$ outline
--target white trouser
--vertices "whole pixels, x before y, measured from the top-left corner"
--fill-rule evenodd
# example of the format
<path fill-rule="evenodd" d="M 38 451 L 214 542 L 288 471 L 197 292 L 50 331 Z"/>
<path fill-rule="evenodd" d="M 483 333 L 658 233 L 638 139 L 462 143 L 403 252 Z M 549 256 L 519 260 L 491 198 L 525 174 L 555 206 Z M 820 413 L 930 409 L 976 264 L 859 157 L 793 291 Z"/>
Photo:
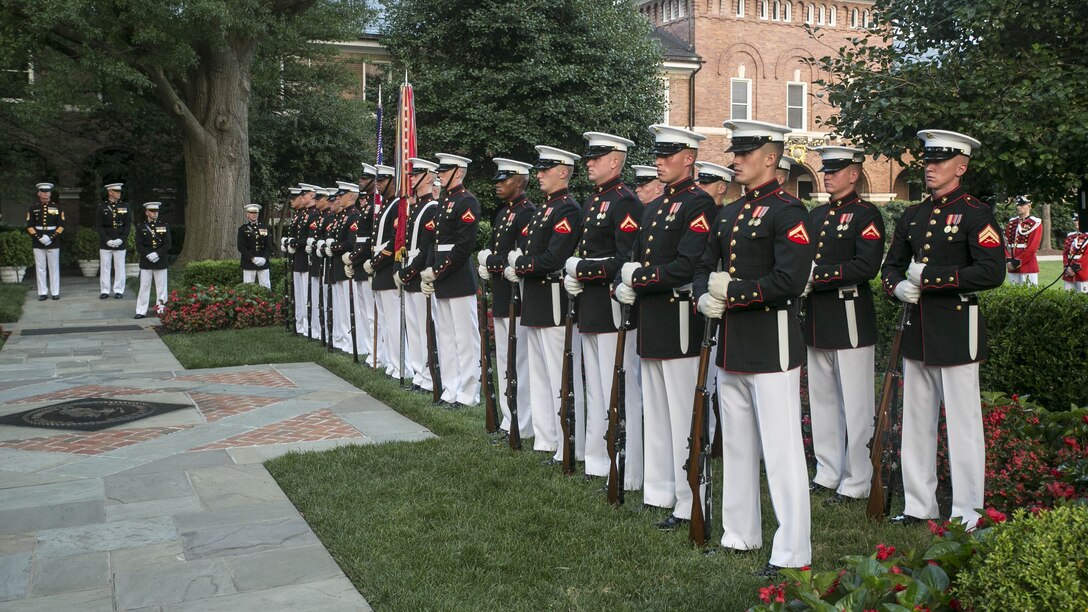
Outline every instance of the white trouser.
<path fill-rule="evenodd" d="M 322 325 L 324 315 L 321 310 L 320 306 L 324 304 L 322 295 L 323 287 L 320 282 L 320 275 L 310 275 L 311 297 L 311 320 L 313 325 L 310 330 L 310 337 L 313 339 L 319 339 L 323 336 Z"/>
<path fill-rule="evenodd" d="M 1038 273 L 1014 273 L 1010 272 L 1006 274 L 1009 284 L 1025 284 L 1034 286 L 1038 286 Z"/>
<path fill-rule="evenodd" d="M 532 416 L 528 359 L 528 346 L 527 329 L 518 320 L 516 332 L 518 338 L 515 361 L 517 381 L 517 397 L 519 433 L 522 438 L 530 438 L 534 436 Z M 494 368 L 497 373 L 498 384 L 495 391 L 502 417 L 500 428 L 509 433 L 511 423 L 510 410 L 506 392 L 508 384 L 509 318 L 494 318 L 495 340 L 495 359 Z"/>
<path fill-rule="evenodd" d="M 615 376 L 615 356 L 619 333 L 582 334 L 582 346 L 585 363 L 586 431 L 585 453 L 586 475 L 607 476 L 610 468 L 606 440 L 612 387 Z M 624 490 L 639 490 L 642 486 L 644 465 L 643 460 L 642 402 L 640 361 L 637 354 L 637 330 L 629 330 L 625 339 L 624 362 L 625 377 L 624 393 L 626 450 L 625 454 L 624 477 Z"/>
<path fill-rule="evenodd" d="M 38 296 L 50 294 L 54 296 L 59 295 L 59 249 L 51 249 L 33 248 Z"/>
<path fill-rule="evenodd" d="M 556 452 L 559 447 L 560 430 L 558 428 L 559 393 L 561 380 L 564 334 L 564 327 L 554 327 L 538 328 L 525 328 L 527 341 L 527 357 L 531 394 L 529 407 L 531 411 L 535 435 L 534 450 L 549 452 Z M 519 405 L 519 410 L 524 410 L 526 406 Z"/>
<path fill-rule="evenodd" d="M 126 280 L 125 267 L 125 250 L 100 249 L 100 294 L 124 293 Z"/>
<path fill-rule="evenodd" d="M 309 335 L 308 327 L 309 323 L 306 306 L 307 300 L 307 290 L 308 274 L 304 272 L 293 272 L 294 294 L 294 305 L 295 327 L 296 333 L 303 335 Z"/>
<path fill-rule="evenodd" d="M 449 298 L 435 298 L 434 313 L 444 399 L 449 393 L 454 401 L 464 405 L 475 405 L 480 403 L 480 341 L 477 312 L 477 295 Z"/>
<path fill-rule="evenodd" d="M 585 389 L 583 373 L 583 359 L 581 338 L 576 326 L 572 330 L 572 365 L 574 369 L 573 376 L 574 383 L 575 459 L 583 462 L 585 458 L 586 427 L 585 412 Z M 563 398 L 559 396 L 562 389 L 562 378 L 563 362 L 562 341 L 565 334 L 565 328 L 560 326 L 560 348 L 556 382 L 552 390 L 552 394 L 557 396 L 559 404 L 557 410 L 553 413 L 559 444 L 553 458 L 557 461 L 562 461 L 562 423 L 563 417 L 559 412 Z"/>
<path fill-rule="evenodd" d="M 848 497 L 867 498 L 872 474 L 872 466 L 868 446 L 873 434 L 875 408 L 874 389 L 874 346 L 853 349 L 826 350 L 809 347 L 807 361 L 813 444 L 817 467 L 815 482 Z"/>
<path fill-rule="evenodd" d="M 721 401 L 723 438 L 722 521 L 724 531 L 721 541 L 723 547 L 745 550 L 760 548 L 762 543 L 760 499 L 760 448 L 767 475 L 768 488 L 778 525 L 773 541 L 769 563 L 783 567 L 800 567 L 811 563 L 810 508 L 806 466 L 801 430 L 800 369 L 769 373 L 744 374 L 718 369 L 718 390 Z"/>
<path fill-rule="evenodd" d="M 406 323 L 409 341 L 407 345 L 407 357 L 408 369 L 413 372 L 412 383 L 428 391 L 433 389 L 430 372 L 428 366 L 427 353 L 428 347 L 426 331 L 426 311 L 427 297 L 421 292 L 413 292 L 405 291 Z M 442 367 L 443 380 L 446 373 Z M 443 393 L 442 399 L 446 399 L 447 394 Z M 439 366 L 445 365 L 440 361 Z"/>
<path fill-rule="evenodd" d="M 152 281 L 154 281 L 156 294 L 156 313 L 161 312 L 161 306 L 167 299 L 167 269 L 149 270 L 141 269 L 139 275 L 140 283 L 136 306 L 136 314 L 146 315 L 149 306 L 150 290 Z"/>
<path fill-rule="evenodd" d="M 372 292 L 369 281 L 353 281 L 356 328 L 356 350 L 359 355 L 371 355 L 373 350 L 373 332 L 372 321 L 374 305 Z"/>
<path fill-rule="evenodd" d="M 937 483 L 936 464 L 938 421 L 941 403 L 944 402 L 947 427 L 949 461 L 952 484 L 952 501 L 951 518 L 960 518 L 971 529 L 980 517 L 976 510 L 983 507 L 984 495 L 985 450 L 977 363 L 946 367 L 927 367 L 920 361 L 904 358 L 904 401 L 901 461 L 905 502 L 904 514 L 919 518 L 937 518 L 939 513 L 936 492 Z"/>
<path fill-rule="evenodd" d="M 265 269 L 263 270 L 243 270 L 243 283 L 258 283 L 260 286 L 271 289 L 270 276 L 270 269 Z"/>
<path fill-rule="evenodd" d="M 394 378 L 400 378 L 400 362 L 401 348 L 400 337 L 401 315 L 399 293 L 395 288 L 391 290 L 383 290 L 376 292 L 380 307 L 380 335 L 385 340 L 387 361 L 385 365 L 386 374 Z M 414 377 L 410 364 L 406 360 L 404 376 L 408 381 Z M 408 337 L 407 342 L 409 346 L 414 340 Z M 416 343 L 421 339 L 415 339 Z"/>
<path fill-rule="evenodd" d="M 333 348 L 350 353 L 351 349 L 350 336 L 350 324 L 347 286 L 349 281 L 345 280 L 335 283 L 332 288 L 333 302 Z"/>
<path fill-rule="evenodd" d="M 645 459 L 644 502 L 649 505 L 665 508 L 673 508 L 672 514 L 677 518 L 690 519 L 692 496 L 686 477 L 686 468 L 698 363 L 698 356 L 673 359 L 641 359 L 641 379 L 646 438 L 645 443 Z"/>
<path fill-rule="evenodd" d="M 1075 282 L 1063 281 L 1064 288 L 1069 291 L 1073 291 L 1083 293 L 1088 293 L 1088 281 L 1079 281 Z M 41 286 L 39 280 L 39 287 Z"/>

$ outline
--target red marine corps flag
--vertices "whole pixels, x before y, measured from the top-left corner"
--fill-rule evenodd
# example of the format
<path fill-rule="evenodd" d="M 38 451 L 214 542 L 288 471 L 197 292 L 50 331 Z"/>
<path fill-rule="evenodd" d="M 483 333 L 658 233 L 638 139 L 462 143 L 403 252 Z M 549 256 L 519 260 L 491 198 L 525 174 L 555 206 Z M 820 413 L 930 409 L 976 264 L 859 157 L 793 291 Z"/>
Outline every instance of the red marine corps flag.
<path fill-rule="evenodd" d="M 408 199 L 411 194 L 410 173 L 412 169 L 410 158 L 416 157 L 416 130 L 413 89 L 407 79 L 407 70 L 405 80 L 400 90 L 397 124 L 397 139 L 395 156 L 396 170 L 396 192 L 399 199 L 398 204 L 395 245 L 395 260 L 400 261 L 405 255 L 406 232 L 408 209 Z"/>

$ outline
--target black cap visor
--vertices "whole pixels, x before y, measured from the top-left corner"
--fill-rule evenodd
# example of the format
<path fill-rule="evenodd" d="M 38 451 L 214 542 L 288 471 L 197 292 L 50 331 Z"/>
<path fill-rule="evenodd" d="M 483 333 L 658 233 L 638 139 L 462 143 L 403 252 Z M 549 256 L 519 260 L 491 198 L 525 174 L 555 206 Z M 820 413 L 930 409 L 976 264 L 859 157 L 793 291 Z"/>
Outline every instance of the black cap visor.
<path fill-rule="evenodd" d="M 922 156 L 923 161 L 942 161 L 950 159 L 958 155 L 968 155 L 963 151 L 953 147 L 925 147 Z"/>
<path fill-rule="evenodd" d="M 840 171 L 855 163 L 852 159 L 834 159 L 823 161 L 823 164 L 820 170 L 821 173 L 832 173 Z"/>
<path fill-rule="evenodd" d="M 560 165 L 564 165 L 562 161 L 553 159 L 538 159 L 536 163 L 534 164 L 533 169 L 538 170 L 546 170 Z"/>
<path fill-rule="evenodd" d="M 659 157 L 664 157 L 673 155 L 689 147 L 685 143 L 675 142 L 666 142 L 656 141 L 652 149 L 652 155 Z"/>
<path fill-rule="evenodd" d="M 731 141 L 730 147 L 725 152 L 740 153 L 748 152 L 756 149 L 772 141 L 770 136 L 745 136 L 743 137 L 734 137 Z"/>
<path fill-rule="evenodd" d="M 509 170 L 499 170 L 495 175 L 492 180 L 494 182 L 500 182 L 515 176 L 519 176 L 519 173 Z"/>
<path fill-rule="evenodd" d="M 440 173 L 459 168 L 460 166 L 456 164 L 439 164 L 435 171 Z"/>
<path fill-rule="evenodd" d="M 705 173 L 698 173 L 696 177 L 696 182 L 703 184 L 708 184 L 724 180 L 721 176 L 713 174 Z"/>
<path fill-rule="evenodd" d="M 598 158 L 618 150 L 618 149 L 612 146 L 604 145 L 588 146 L 582 157 L 587 160 Z"/>

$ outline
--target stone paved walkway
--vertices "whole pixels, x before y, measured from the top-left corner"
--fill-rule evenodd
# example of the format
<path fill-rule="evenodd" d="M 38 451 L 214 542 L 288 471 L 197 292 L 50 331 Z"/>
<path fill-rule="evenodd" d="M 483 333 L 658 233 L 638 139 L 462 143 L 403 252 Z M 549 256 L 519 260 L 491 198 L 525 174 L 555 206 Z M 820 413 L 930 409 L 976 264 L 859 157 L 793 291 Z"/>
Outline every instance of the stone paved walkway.
<path fill-rule="evenodd" d="M 97 280 L 64 279 L 61 301 L 38 302 L 33 294 L 0 355 L 0 416 L 75 398 L 102 397 L 184 404 L 190 407 L 94 433 L 0 426 L 0 612 L 8 610 L 121 610 L 190 611 L 369 610 L 366 604 L 261 463 L 291 450 L 319 450 L 341 445 L 426 439 L 433 434 L 312 362 L 185 371 L 151 329 L 157 319 L 132 320 L 135 298 L 98 300 Z M 63 333 L 67 327 L 110 326 L 108 331 Z"/>

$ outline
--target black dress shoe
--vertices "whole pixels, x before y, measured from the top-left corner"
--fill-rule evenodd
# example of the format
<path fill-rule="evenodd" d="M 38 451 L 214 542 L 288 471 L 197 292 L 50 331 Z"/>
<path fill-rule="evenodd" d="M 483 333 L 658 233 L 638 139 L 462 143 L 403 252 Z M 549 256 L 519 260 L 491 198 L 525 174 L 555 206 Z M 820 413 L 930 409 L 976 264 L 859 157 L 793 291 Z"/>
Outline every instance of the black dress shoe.
<path fill-rule="evenodd" d="M 862 498 L 858 498 L 846 496 L 836 492 L 835 494 L 823 500 L 824 505 L 832 506 L 833 505 L 847 504 L 862 501 Z"/>
<path fill-rule="evenodd" d="M 897 525 L 909 526 L 911 525 L 919 524 L 929 519 L 925 519 L 904 514 L 901 514 L 889 519 L 889 523 Z"/>
<path fill-rule="evenodd" d="M 100 295 L 100 299 L 102 300 L 110 298 L 108 293 L 103 293 L 101 294 Z"/>
<path fill-rule="evenodd" d="M 48 299 L 48 296 L 46 295 L 39 295 L 38 298 L 39 301 L 44 301 Z"/>
<path fill-rule="evenodd" d="M 123 294 L 121 293 L 115 293 L 114 295 L 115 299 L 121 299 L 123 298 Z"/>
<path fill-rule="evenodd" d="M 769 563 L 767 563 L 762 569 L 754 573 L 753 575 L 760 578 L 772 580 L 778 576 L 779 572 L 782 568 L 779 566 Z"/>
<path fill-rule="evenodd" d="M 58 300 L 60 299 L 60 295 L 53 295 L 52 298 L 52 300 Z"/>
<path fill-rule="evenodd" d="M 133 317 L 136 319 L 141 319 L 145 318 L 145 315 L 143 314 L 137 314 Z"/>
<path fill-rule="evenodd" d="M 813 493 L 834 493 L 834 490 L 828 487 L 819 484 L 815 482 L 811 482 L 809 486 L 809 491 Z"/>
<path fill-rule="evenodd" d="M 655 528 L 664 531 L 671 531 L 676 529 L 682 525 L 688 523 L 688 520 L 679 518 L 671 514 L 667 517 L 654 525 Z"/>
<path fill-rule="evenodd" d="M 561 461 L 554 459 L 554 457 L 549 457 L 541 461 L 542 466 L 550 467 L 560 465 Z"/>

